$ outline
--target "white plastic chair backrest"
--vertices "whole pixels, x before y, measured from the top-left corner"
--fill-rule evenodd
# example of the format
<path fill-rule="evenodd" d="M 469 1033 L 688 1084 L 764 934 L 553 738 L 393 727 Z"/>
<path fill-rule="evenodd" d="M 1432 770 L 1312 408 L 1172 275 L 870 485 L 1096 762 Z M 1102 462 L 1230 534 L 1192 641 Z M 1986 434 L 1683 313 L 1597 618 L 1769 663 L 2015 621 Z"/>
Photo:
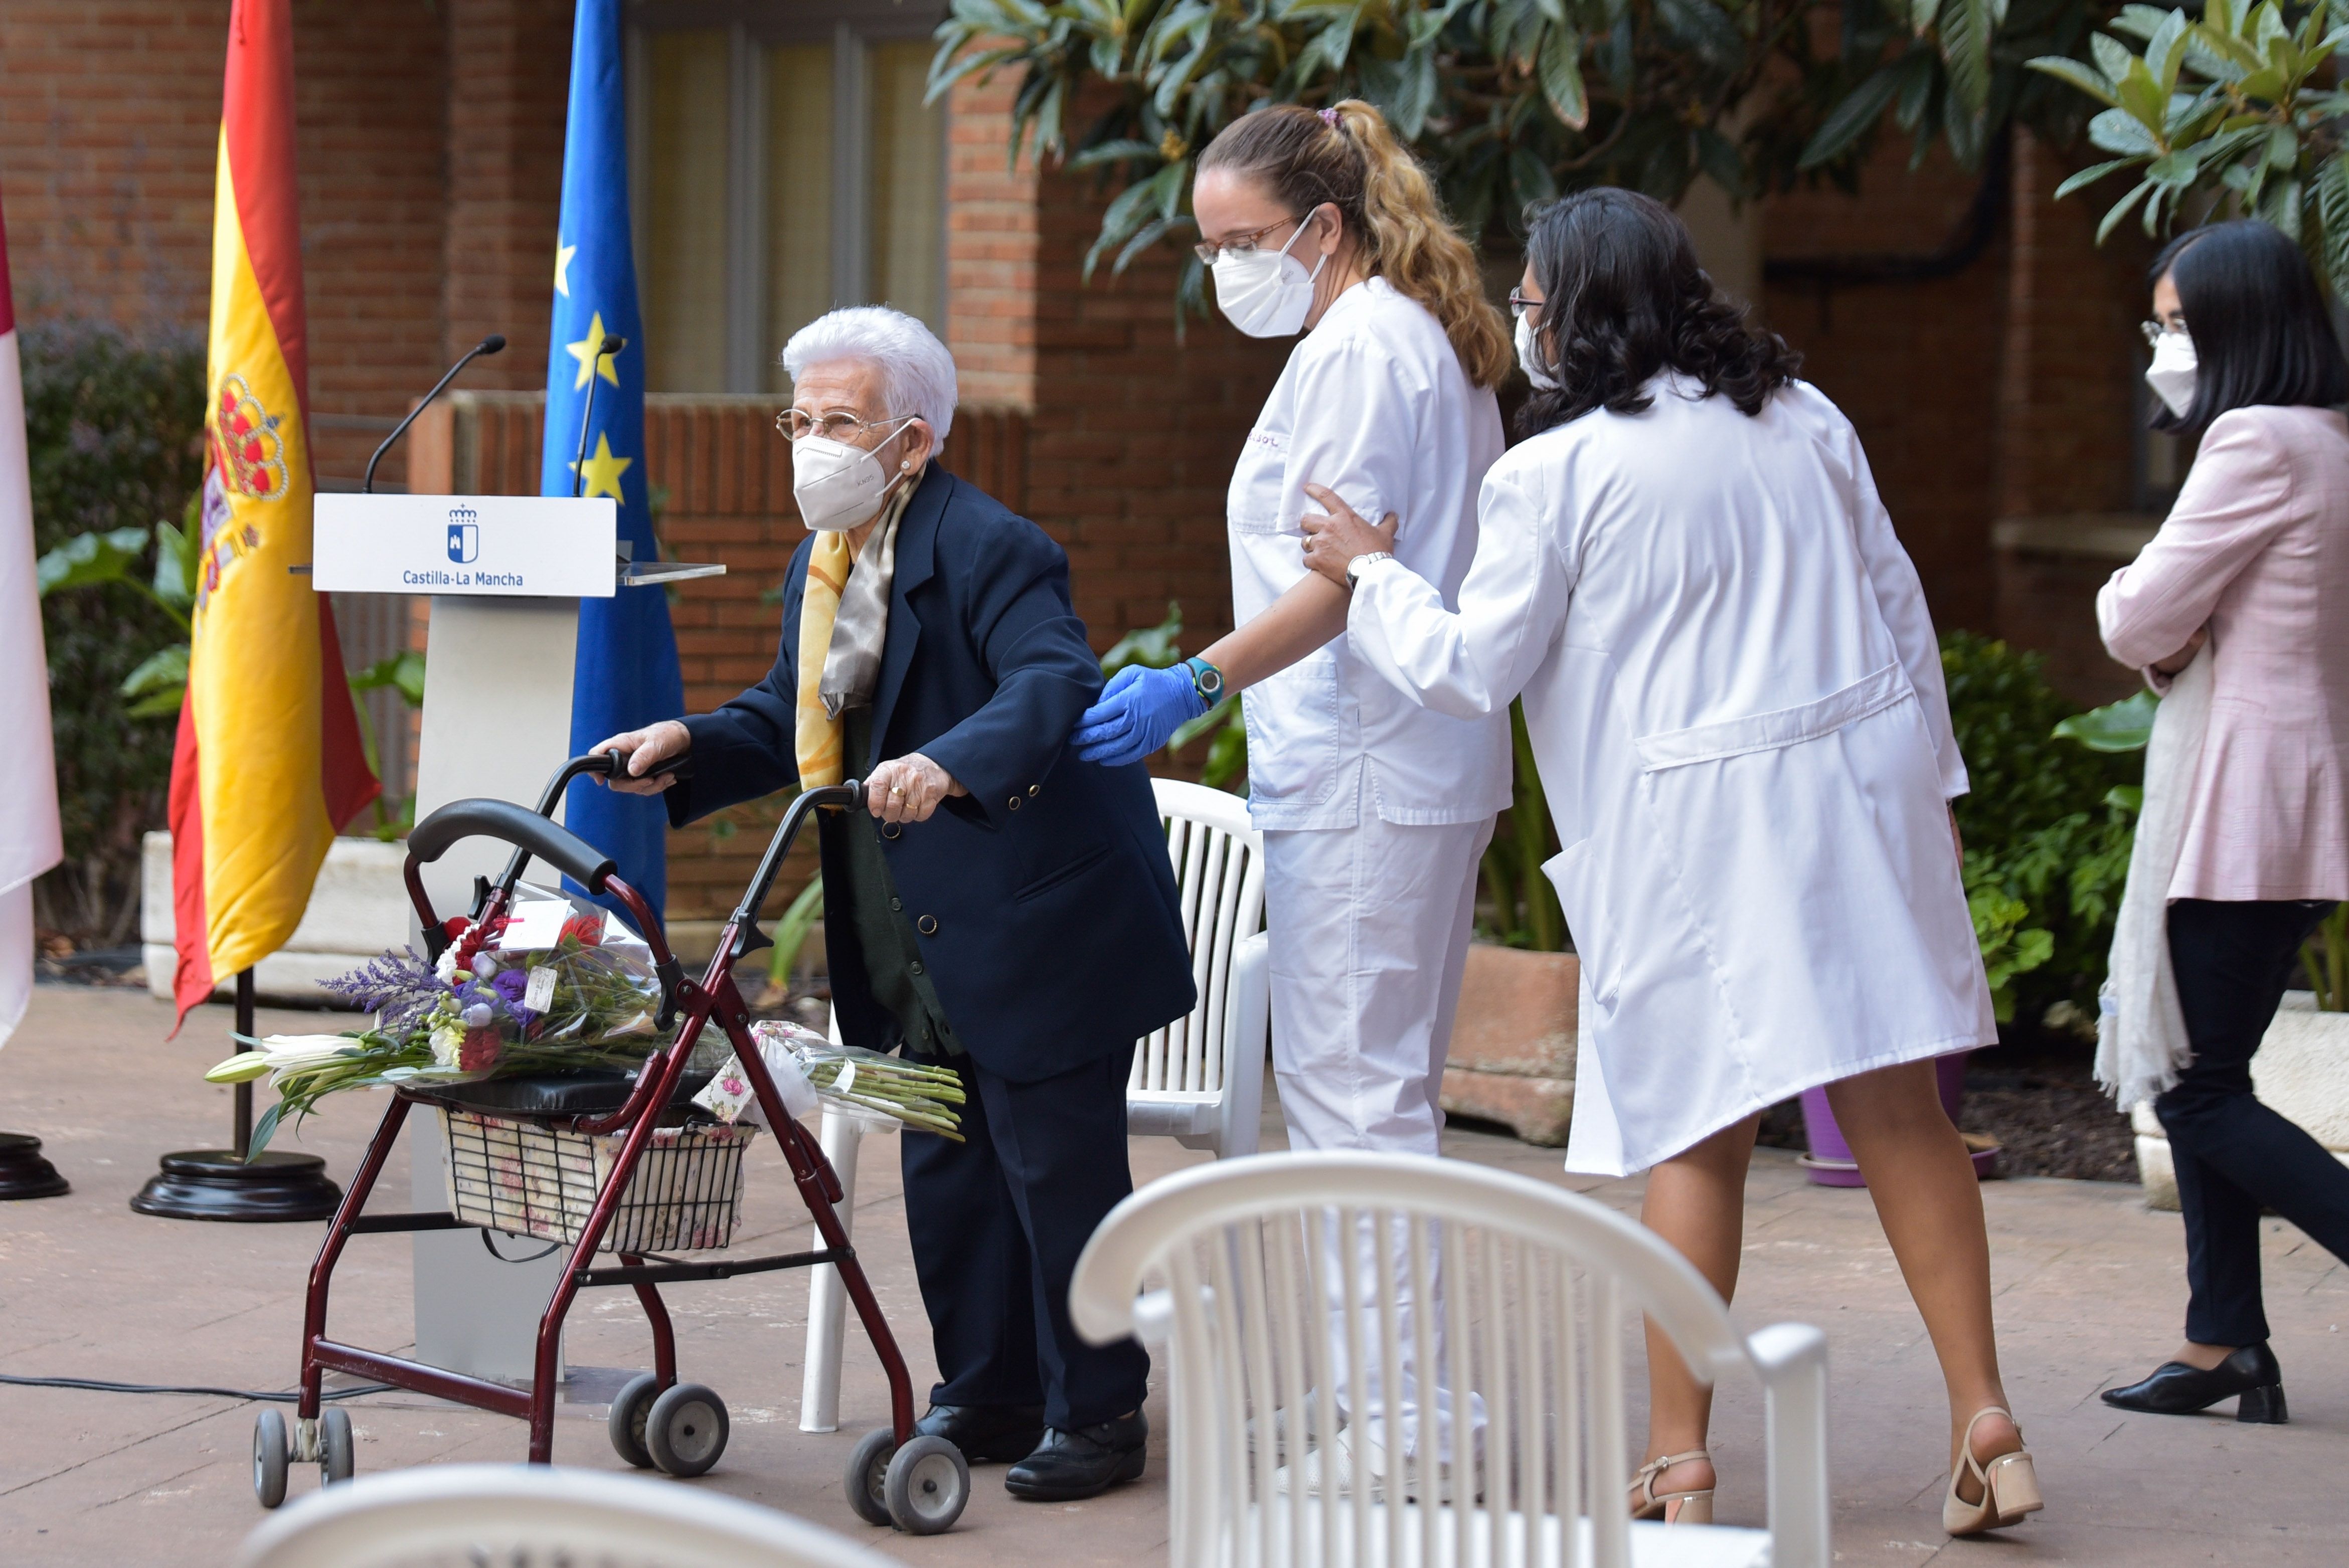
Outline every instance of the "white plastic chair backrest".
<path fill-rule="evenodd" d="M 807 1522 L 702 1489 L 604 1471 L 537 1466 L 471 1464 L 433 1466 L 363 1478 L 303 1497 L 272 1516 L 248 1538 L 236 1560 L 237 1568 L 471 1568 L 480 1563 L 576 1564 L 596 1568 L 895 1568 L 890 1560 Z"/>
<path fill-rule="evenodd" d="M 1626 1330 L 1643 1310 L 1663 1326 L 1700 1378 L 1751 1364 L 1718 1296 L 1686 1261 L 1650 1232 L 1598 1202 L 1527 1178 L 1458 1161 L 1413 1155 L 1331 1151 L 1258 1155 L 1199 1166 L 1150 1184 L 1113 1210 L 1082 1253 L 1071 1292 L 1074 1322 L 1090 1340 L 1133 1333 L 1171 1346 L 1172 1563 L 1298 1567 L 1521 1562 L 1574 1568 L 1623 1568 L 1628 1561 L 1624 1373 Z M 1332 1358 L 1379 1370 L 1369 1408 L 1348 1412 L 1353 1429 L 1406 1430 L 1401 1402 L 1406 1340 L 1410 1357 L 1457 1413 L 1464 1391 L 1483 1402 L 1482 1466 L 1470 1423 L 1455 1420 L 1408 1458 L 1390 1453 L 1388 1491 L 1429 1501 L 1440 1495 L 1429 1465 L 1449 1464 L 1460 1496 L 1455 1507 L 1377 1508 L 1362 1484 L 1292 1500 L 1275 1474 L 1304 1455 L 1303 1434 L 1334 1432 L 1340 1423 Z M 1381 1233 L 1406 1243 L 1407 1264 L 1377 1267 L 1368 1243 Z M 1337 1240 L 1351 1233 L 1361 1265 L 1334 1270 Z M 1441 1318 L 1408 1306 L 1441 1296 Z M 1588 1514 L 1588 1532 L 1558 1526 Z"/>
<path fill-rule="evenodd" d="M 1226 1053 L 1228 982 L 1236 944 L 1261 929 L 1265 902 L 1262 838 L 1249 822 L 1246 801 L 1239 796 L 1178 780 L 1152 780 L 1179 888 L 1182 919 L 1199 999 L 1192 1011 L 1139 1041 L 1127 1088 L 1132 1091 L 1222 1092 Z"/>

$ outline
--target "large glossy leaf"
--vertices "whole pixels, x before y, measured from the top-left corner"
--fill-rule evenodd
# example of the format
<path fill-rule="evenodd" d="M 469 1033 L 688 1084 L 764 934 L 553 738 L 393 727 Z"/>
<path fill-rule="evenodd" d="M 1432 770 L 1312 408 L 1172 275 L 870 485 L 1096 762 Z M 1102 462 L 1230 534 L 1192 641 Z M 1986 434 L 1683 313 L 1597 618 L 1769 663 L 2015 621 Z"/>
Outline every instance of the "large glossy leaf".
<path fill-rule="evenodd" d="M 2120 170 L 2136 166 L 2142 160 L 2131 158 L 2109 160 L 2096 164 L 2075 173 L 2060 184 L 2054 193 L 2054 199 L 2060 200 Z"/>
<path fill-rule="evenodd" d="M 2066 718 L 2054 727 L 2054 738 L 2075 740 L 2096 752 L 2123 753 L 2143 750 L 2148 743 L 2158 700 L 2150 691 L 2139 691 L 2127 699 Z"/>
<path fill-rule="evenodd" d="M 2335 298 L 2349 298 L 2349 153 L 2342 153 L 2324 159 L 2316 168 L 2314 181 L 2315 204 L 2323 228 L 2323 259 Z"/>
<path fill-rule="evenodd" d="M 2117 107 L 2119 102 L 2112 84 L 2104 72 L 2067 57 L 2039 57 L 2026 62 L 2027 68 L 2055 77 L 2109 106 Z"/>
<path fill-rule="evenodd" d="M 354 694 L 380 689 L 397 690 L 410 707 L 421 707 L 424 698 L 426 655 L 413 651 L 403 652 L 388 656 L 349 676 L 348 683 Z"/>
<path fill-rule="evenodd" d="M 81 533 L 40 556 L 36 563 L 36 591 L 40 596 L 68 590 L 131 580 L 150 536 L 147 529 L 128 527 L 110 531 Z"/>
<path fill-rule="evenodd" d="M 1852 148 L 1875 125 L 1903 86 L 1903 61 L 1881 67 L 1867 78 L 1827 116 L 1799 157 L 1798 167 L 1808 170 L 1832 161 Z"/>
<path fill-rule="evenodd" d="M 2089 138 L 2093 144 L 2106 151 L 2125 155 L 2158 156 L 2163 150 L 2151 130 L 2141 120 L 2125 109 L 2114 108 L 2102 111 L 2089 122 Z"/>
<path fill-rule="evenodd" d="M 1995 22 L 1992 15 L 1992 0 L 1944 0 L 1940 21 L 1941 52 L 1948 69 L 1952 98 L 1971 115 L 1979 116 L 1987 107 L 1991 81 L 1990 51 Z M 2123 83 L 2123 101 L 2127 102 L 2127 85 Z"/>
<path fill-rule="evenodd" d="M 1581 70 L 1582 36 L 1570 26 L 1559 24 L 1551 26 L 1543 36 L 1539 56 L 1539 73 L 1544 97 L 1561 121 L 1579 131 L 1588 121 L 1588 104 Z"/>
<path fill-rule="evenodd" d="M 191 650 L 188 644 L 177 644 L 160 650 L 137 665 L 122 682 L 119 691 L 126 700 L 126 712 L 135 717 L 176 716 L 183 703 Z"/>

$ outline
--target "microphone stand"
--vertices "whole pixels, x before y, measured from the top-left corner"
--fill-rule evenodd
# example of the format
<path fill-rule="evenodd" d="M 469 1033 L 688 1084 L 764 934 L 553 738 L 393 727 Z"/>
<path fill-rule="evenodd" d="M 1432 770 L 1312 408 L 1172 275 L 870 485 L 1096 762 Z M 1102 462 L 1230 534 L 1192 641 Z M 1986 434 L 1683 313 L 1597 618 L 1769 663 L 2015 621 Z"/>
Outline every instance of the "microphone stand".
<path fill-rule="evenodd" d="M 626 339 L 608 333 L 602 340 L 589 368 L 586 397 L 574 464 L 574 499 L 580 498 L 584 488 L 584 467 L 596 390 L 596 384 L 604 360 L 616 356 L 626 346 Z"/>
<path fill-rule="evenodd" d="M 493 334 L 484 338 L 453 365 L 375 450 L 367 463 L 361 493 L 371 494 L 377 467 L 387 452 L 465 366 L 477 357 L 500 353 L 507 345 L 503 335 Z"/>

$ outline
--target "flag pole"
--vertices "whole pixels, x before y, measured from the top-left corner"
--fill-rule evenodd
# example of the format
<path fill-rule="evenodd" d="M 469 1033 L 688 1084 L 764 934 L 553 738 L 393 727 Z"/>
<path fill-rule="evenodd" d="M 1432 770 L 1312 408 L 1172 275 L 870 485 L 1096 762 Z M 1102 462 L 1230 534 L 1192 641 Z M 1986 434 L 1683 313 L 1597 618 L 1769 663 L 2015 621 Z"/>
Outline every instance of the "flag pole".
<path fill-rule="evenodd" d="M 342 1191 L 325 1172 L 325 1161 L 317 1155 L 271 1150 L 252 1157 L 253 1093 L 250 1082 L 234 1085 L 231 1148 L 164 1153 L 159 1171 L 129 1202 L 134 1212 L 159 1217 L 244 1222 L 328 1219 L 339 1209 Z M 233 988 L 234 1050 L 241 1052 L 253 1048 L 245 1042 L 255 1037 L 255 978 L 250 966 L 237 972 Z"/>

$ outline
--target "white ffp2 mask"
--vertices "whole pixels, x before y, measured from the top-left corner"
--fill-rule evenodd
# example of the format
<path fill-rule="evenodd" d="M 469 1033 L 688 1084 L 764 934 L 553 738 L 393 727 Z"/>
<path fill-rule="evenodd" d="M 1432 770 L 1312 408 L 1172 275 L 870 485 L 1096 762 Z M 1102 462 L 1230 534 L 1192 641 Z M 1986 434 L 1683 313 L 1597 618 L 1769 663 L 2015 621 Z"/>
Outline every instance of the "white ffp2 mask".
<path fill-rule="evenodd" d="M 1529 315 L 1517 317 L 1515 327 L 1515 343 L 1517 360 L 1537 390 L 1548 391 L 1557 390 L 1560 385 L 1554 374 L 1540 363 L 1538 356 L 1539 345 L 1535 334 L 1533 319 Z"/>
<path fill-rule="evenodd" d="M 1328 257 L 1320 256 L 1310 273 L 1288 252 L 1306 231 L 1302 222 L 1278 253 L 1221 251 L 1212 269 L 1217 306 L 1235 327 L 1251 336 L 1262 338 L 1293 335 L 1301 329 L 1312 304 L 1314 283 Z"/>
<path fill-rule="evenodd" d="M 894 479 L 873 450 L 811 433 L 792 443 L 793 494 L 803 524 L 812 531 L 832 531 L 854 528 L 877 515 Z"/>
<path fill-rule="evenodd" d="M 2151 363 L 2145 373 L 2145 380 L 2175 417 L 2184 418 L 2194 402 L 2199 364 L 2192 341 L 2186 332 L 2162 332 L 2154 345 Z"/>

